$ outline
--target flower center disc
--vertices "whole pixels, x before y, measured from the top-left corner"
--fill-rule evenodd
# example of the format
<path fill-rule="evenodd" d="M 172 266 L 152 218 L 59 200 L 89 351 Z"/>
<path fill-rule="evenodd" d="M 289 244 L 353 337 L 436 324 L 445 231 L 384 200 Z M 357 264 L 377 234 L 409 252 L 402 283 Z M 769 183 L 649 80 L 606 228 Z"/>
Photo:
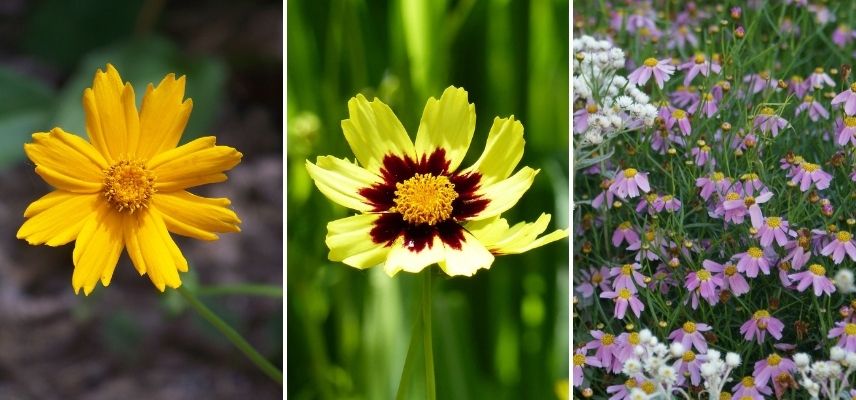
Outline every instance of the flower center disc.
<path fill-rule="evenodd" d="M 445 176 L 436 176 L 429 174 L 416 174 L 411 178 L 396 184 L 395 197 L 394 201 L 395 205 L 390 211 L 400 213 L 405 221 L 414 224 L 427 224 L 432 226 L 449 218 L 453 210 L 453 201 L 459 197 L 452 182 Z"/>
<path fill-rule="evenodd" d="M 147 170 L 141 161 L 121 160 L 104 171 L 104 177 L 102 193 L 106 197 L 108 202 L 119 211 L 128 211 L 132 213 L 138 209 L 146 207 L 155 191 L 154 184 L 155 178 L 151 171 Z"/>

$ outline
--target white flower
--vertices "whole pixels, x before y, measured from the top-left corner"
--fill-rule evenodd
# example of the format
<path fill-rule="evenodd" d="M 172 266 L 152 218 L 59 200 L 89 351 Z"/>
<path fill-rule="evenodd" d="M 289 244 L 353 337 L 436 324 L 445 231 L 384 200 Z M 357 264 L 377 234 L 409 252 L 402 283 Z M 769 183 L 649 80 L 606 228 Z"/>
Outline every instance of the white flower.
<path fill-rule="evenodd" d="M 599 130 L 590 129 L 585 132 L 584 139 L 587 143 L 594 145 L 602 144 L 603 140 L 603 136 Z"/>
<path fill-rule="evenodd" d="M 633 388 L 632 390 L 631 388 L 629 399 L 632 400 L 648 400 L 649 398 L 647 394 L 646 394 L 641 390 L 637 388 Z"/>
<path fill-rule="evenodd" d="M 718 374 L 719 373 L 718 368 L 716 368 L 713 364 L 709 363 L 703 363 L 700 367 L 700 372 L 702 376 L 706 378 L 711 377 Z"/>
<path fill-rule="evenodd" d="M 721 353 L 719 351 L 712 349 L 708 349 L 707 353 L 706 354 L 709 360 L 718 359 L 721 357 Z"/>
<path fill-rule="evenodd" d="M 841 269 L 834 275 L 834 282 L 839 291 L 846 294 L 856 291 L 856 287 L 854 287 L 854 275 L 852 271 L 848 269 Z"/>
<path fill-rule="evenodd" d="M 623 109 L 628 109 L 633 103 L 633 99 L 630 97 L 625 95 L 621 95 L 623 96 L 619 96 L 616 100 L 616 103 L 619 107 Z"/>
<path fill-rule="evenodd" d="M 675 342 L 670 345 L 670 351 L 673 357 L 680 357 L 684 354 L 685 350 L 684 346 L 679 342 Z"/>
<path fill-rule="evenodd" d="M 612 80 L 612 84 L 618 87 L 623 87 L 627 85 L 628 81 L 625 77 L 620 75 L 616 75 Z"/>
<path fill-rule="evenodd" d="M 851 368 L 856 368 L 856 353 L 852 352 L 847 352 L 845 359 L 846 364 Z"/>
<path fill-rule="evenodd" d="M 622 371 L 625 375 L 632 376 L 640 372 L 642 367 L 640 361 L 634 358 L 630 358 L 624 362 Z"/>
<path fill-rule="evenodd" d="M 838 346 L 833 346 L 830 350 L 830 360 L 835 361 L 839 361 L 843 360 L 845 356 L 845 352 L 844 349 Z"/>
<path fill-rule="evenodd" d="M 657 371 L 657 375 L 661 381 L 668 383 L 672 383 L 676 382 L 677 378 L 675 370 L 670 366 L 661 366 Z"/>
<path fill-rule="evenodd" d="M 741 363 L 741 359 L 739 355 L 735 353 L 729 351 L 726 355 L 725 359 L 726 361 L 726 365 L 733 368 L 739 366 Z"/>
<path fill-rule="evenodd" d="M 804 353 L 798 353 L 794 355 L 793 360 L 796 366 L 796 367 L 801 369 L 806 367 L 809 365 L 810 359 L 808 355 Z"/>
<path fill-rule="evenodd" d="M 640 342 L 644 342 L 642 343 L 648 342 L 653 335 L 651 331 L 650 330 L 646 328 L 647 329 L 643 329 L 639 332 L 639 336 Z"/>

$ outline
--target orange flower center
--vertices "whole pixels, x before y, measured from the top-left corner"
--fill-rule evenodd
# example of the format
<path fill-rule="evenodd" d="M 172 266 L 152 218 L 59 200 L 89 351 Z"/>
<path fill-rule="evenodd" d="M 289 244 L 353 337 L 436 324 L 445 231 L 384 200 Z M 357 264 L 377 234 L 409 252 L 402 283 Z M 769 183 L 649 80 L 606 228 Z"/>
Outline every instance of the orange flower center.
<path fill-rule="evenodd" d="M 744 204 L 748 207 L 754 204 L 755 204 L 755 200 L 753 196 L 746 196 L 744 199 Z"/>
<path fill-rule="evenodd" d="M 404 220 L 412 224 L 421 224 L 434 225 L 449 218 L 453 210 L 453 201 L 459 197 L 453 185 L 446 176 L 436 176 L 429 174 L 416 174 L 411 178 L 396 184 L 395 197 L 394 201 L 395 205 L 390 211 L 400 213 Z"/>
<path fill-rule="evenodd" d="M 852 116 L 848 116 L 844 118 L 844 122 L 847 127 L 856 127 L 856 117 Z"/>
<path fill-rule="evenodd" d="M 767 107 L 763 107 L 759 112 L 761 115 L 770 116 L 774 114 L 775 112 L 773 108 Z"/>
<path fill-rule="evenodd" d="M 638 332 L 631 332 L 628 338 L 628 342 L 631 344 L 636 345 L 640 344 L 641 341 Z"/>
<path fill-rule="evenodd" d="M 713 181 L 714 181 L 718 182 L 723 180 L 725 177 L 723 173 L 719 172 L 714 172 L 711 177 Z"/>
<path fill-rule="evenodd" d="M 122 160 L 103 171 L 104 175 L 102 193 L 110 204 L 117 210 L 132 213 L 139 209 L 147 207 L 155 191 L 155 177 L 152 172 L 147 169 L 142 161 Z"/>
<path fill-rule="evenodd" d="M 619 229 L 624 230 L 628 230 L 630 229 L 632 225 L 630 221 L 624 221 L 619 225 Z"/>
<path fill-rule="evenodd" d="M 601 273 L 597 272 L 592 275 L 592 282 L 596 284 L 600 284 L 604 279 Z"/>
<path fill-rule="evenodd" d="M 621 269 L 621 274 L 625 276 L 631 276 L 632 272 L 632 265 L 630 264 L 624 264 Z"/>
<path fill-rule="evenodd" d="M 641 388 L 646 394 L 652 394 L 655 392 L 656 388 L 654 383 L 650 381 L 646 381 L 642 383 Z"/>
<path fill-rule="evenodd" d="M 806 95 L 804 98 L 804 102 L 807 103 L 813 103 L 814 101 L 814 97 L 812 96 Z"/>

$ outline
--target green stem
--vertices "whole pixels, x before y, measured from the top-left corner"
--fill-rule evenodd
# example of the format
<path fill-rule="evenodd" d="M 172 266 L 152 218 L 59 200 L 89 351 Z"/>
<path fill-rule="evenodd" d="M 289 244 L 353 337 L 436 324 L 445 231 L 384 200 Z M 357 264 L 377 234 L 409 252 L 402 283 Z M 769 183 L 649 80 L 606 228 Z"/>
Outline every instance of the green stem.
<path fill-rule="evenodd" d="M 198 313 L 218 330 L 241 351 L 260 369 L 267 375 L 281 385 L 283 382 L 282 372 L 272 364 L 257 351 L 236 331 L 206 306 L 196 298 L 194 294 L 189 291 L 183 286 L 176 289 L 182 296 L 194 309 Z"/>
<path fill-rule="evenodd" d="M 234 284 L 232 285 L 221 285 L 201 287 L 197 291 L 200 296 L 238 295 L 246 295 L 266 297 L 279 298 L 283 298 L 283 290 L 281 287 L 261 284 Z"/>
<path fill-rule="evenodd" d="M 423 321 L 423 335 L 425 358 L 425 373 L 427 397 L 430 400 L 436 400 L 434 368 L 432 341 L 431 309 L 432 307 L 431 288 L 431 273 L 430 269 L 426 269 L 423 273 L 423 282 L 422 305 L 423 311 L 422 315 Z"/>

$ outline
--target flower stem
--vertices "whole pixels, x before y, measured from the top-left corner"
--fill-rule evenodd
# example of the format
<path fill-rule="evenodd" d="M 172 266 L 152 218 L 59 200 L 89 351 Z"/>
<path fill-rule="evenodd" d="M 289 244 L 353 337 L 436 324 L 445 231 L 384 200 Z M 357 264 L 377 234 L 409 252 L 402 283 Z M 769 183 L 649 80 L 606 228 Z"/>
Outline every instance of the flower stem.
<path fill-rule="evenodd" d="M 196 298 L 194 294 L 189 291 L 182 285 L 177 290 L 196 312 L 210 323 L 250 359 L 250 361 L 276 382 L 282 385 L 283 381 L 282 372 L 278 369 L 257 351 L 236 331 L 206 306 Z"/>
<path fill-rule="evenodd" d="M 281 298 L 283 297 L 283 289 L 277 286 L 260 284 L 233 284 L 229 285 L 221 285 L 200 287 L 197 293 L 201 296 L 238 295 L 247 295 L 264 297 Z"/>
<path fill-rule="evenodd" d="M 423 282 L 422 305 L 423 311 L 422 315 L 423 321 L 423 334 L 425 359 L 425 374 L 427 397 L 430 400 L 436 399 L 433 353 L 432 338 L 431 310 L 432 306 L 431 287 L 431 271 L 427 268 L 423 273 Z"/>

